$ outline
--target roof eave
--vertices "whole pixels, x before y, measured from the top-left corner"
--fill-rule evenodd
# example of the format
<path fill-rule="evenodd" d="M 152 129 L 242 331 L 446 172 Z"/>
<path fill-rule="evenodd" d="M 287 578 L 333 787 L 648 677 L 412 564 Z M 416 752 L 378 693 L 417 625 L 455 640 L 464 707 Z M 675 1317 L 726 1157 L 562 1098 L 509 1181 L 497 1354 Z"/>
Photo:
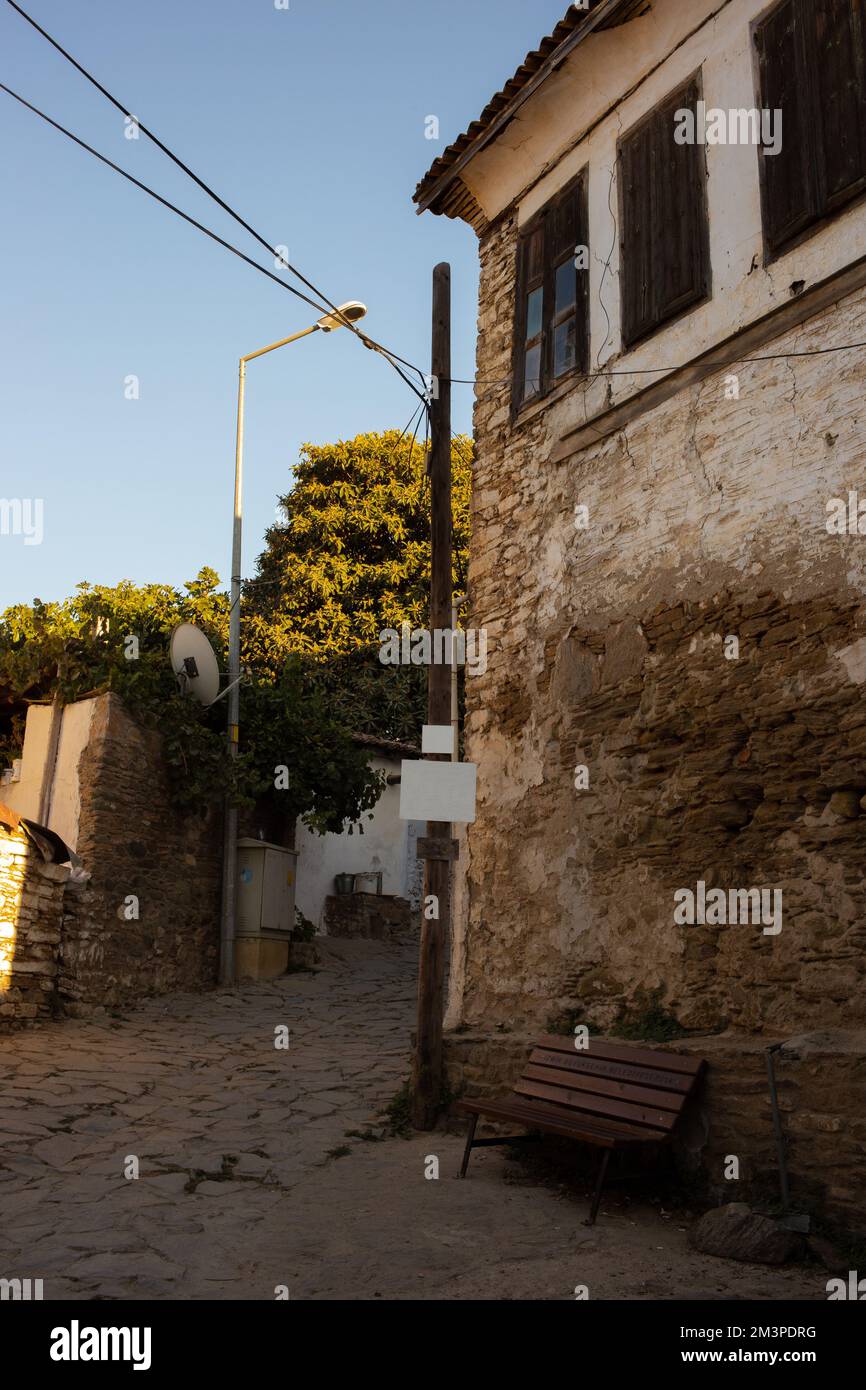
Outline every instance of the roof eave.
<path fill-rule="evenodd" d="M 634 11 L 641 7 L 640 0 L 601 0 L 600 4 L 588 13 L 583 23 L 569 34 L 547 58 L 533 76 L 428 189 L 422 192 L 423 180 L 414 197 L 419 215 L 428 210 L 438 213 L 447 213 L 447 208 L 435 206 L 458 179 L 471 198 L 470 190 L 460 178 L 461 172 L 482 150 L 499 136 L 520 108 L 543 84 L 581 42 L 598 29 L 615 20 L 621 12 Z"/>

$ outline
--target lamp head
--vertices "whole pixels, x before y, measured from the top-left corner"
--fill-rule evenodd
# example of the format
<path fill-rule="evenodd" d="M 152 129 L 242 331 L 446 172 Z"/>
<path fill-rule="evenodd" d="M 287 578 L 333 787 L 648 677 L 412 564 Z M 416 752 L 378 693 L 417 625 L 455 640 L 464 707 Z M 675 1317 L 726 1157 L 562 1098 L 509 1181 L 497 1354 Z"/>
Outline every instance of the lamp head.
<path fill-rule="evenodd" d="M 317 321 L 317 327 L 326 333 L 346 325 L 354 323 L 363 318 L 367 312 L 367 307 L 359 301 L 348 301 L 338 306 L 337 310 L 329 312 Z"/>

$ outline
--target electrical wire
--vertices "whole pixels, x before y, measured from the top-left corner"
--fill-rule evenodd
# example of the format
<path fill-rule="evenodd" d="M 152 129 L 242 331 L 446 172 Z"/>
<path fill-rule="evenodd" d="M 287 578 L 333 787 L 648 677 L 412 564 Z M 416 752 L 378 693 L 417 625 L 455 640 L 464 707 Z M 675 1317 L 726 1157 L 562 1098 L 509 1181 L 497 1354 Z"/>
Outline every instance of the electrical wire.
<path fill-rule="evenodd" d="M 328 314 L 329 310 L 254 260 L 239 249 L 129 173 L 5 84 L 0 81 L 0 89 L 102 163 L 199 231 L 324 316 Z M 378 352 L 389 361 L 403 381 L 423 404 L 427 400 L 391 358 L 387 350 L 365 335 L 359 335 L 367 347 Z M 354 327 L 347 322 L 346 327 Z"/>
<path fill-rule="evenodd" d="M 244 253 L 123 169 L 6 85 L 0 81 L 0 89 L 83 149 L 181 218 L 250 265 L 321 313 L 325 314 L 329 311 L 253 260 Z"/>
<path fill-rule="evenodd" d="M 728 359 L 721 361 L 702 363 L 708 368 L 715 368 L 830 354 L 866 347 L 866 340 L 823 348 L 798 350 L 789 352 Z M 694 365 L 693 361 L 675 366 L 670 365 L 641 369 L 618 369 L 583 373 L 580 380 L 618 376 L 643 375 L 662 373 L 673 373 Z M 449 378 L 451 384 L 502 386 L 511 384 L 511 377 L 489 379 L 481 378 Z M 540 379 L 530 378 L 533 382 L 538 383 Z"/>
<path fill-rule="evenodd" d="M 7 0 L 8 4 L 27 22 L 119 111 L 129 119 L 134 121 L 137 128 L 149 139 L 211 198 L 289 271 L 326 304 L 329 310 L 338 312 L 338 307 L 294 266 L 233 208 L 202 179 L 153 132 L 102 84 L 14 0 Z M 345 319 L 344 324 L 363 342 L 366 347 L 377 352 L 384 357 L 420 399 L 420 394 L 396 365 L 397 361 L 417 373 L 423 384 L 425 377 L 420 368 L 383 346 Z M 271 276 L 286 287 L 285 282 Z M 312 304 L 311 299 L 305 302 Z"/>
<path fill-rule="evenodd" d="M 114 106 L 125 116 L 212 199 L 331 310 L 338 312 L 337 306 L 274 247 L 102 84 L 14 0 L 7 0 L 8 4 Z M 327 311 L 262 267 L 128 174 L 1 83 L 0 88 L 115 170 L 216 241 L 323 313 Z M 382 355 L 420 399 L 425 399 L 396 364 L 401 364 L 417 374 L 423 385 L 427 379 L 419 367 L 374 340 L 347 320 L 344 324 L 370 349 Z M 732 359 L 706 365 L 720 367 L 819 355 L 866 346 L 864 341 L 836 347 Z M 677 367 L 665 366 L 642 369 L 624 369 L 586 373 L 584 379 L 676 372 L 688 363 Z M 511 379 L 448 378 L 451 384 L 482 385 L 506 385 Z"/>

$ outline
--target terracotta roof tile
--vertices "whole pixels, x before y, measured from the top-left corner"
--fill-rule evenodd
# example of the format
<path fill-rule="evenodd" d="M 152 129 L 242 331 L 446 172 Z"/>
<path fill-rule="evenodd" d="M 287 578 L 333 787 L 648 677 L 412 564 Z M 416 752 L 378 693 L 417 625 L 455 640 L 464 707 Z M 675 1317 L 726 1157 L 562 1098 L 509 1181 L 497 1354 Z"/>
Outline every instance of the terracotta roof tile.
<path fill-rule="evenodd" d="M 436 158 L 416 188 L 413 199 L 419 206 L 419 212 L 426 208 L 452 216 L 463 216 L 475 225 L 483 221 L 483 214 L 466 189 L 462 187 L 458 192 L 442 190 L 432 201 L 430 195 L 441 178 L 446 175 L 476 140 L 487 132 L 496 120 L 510 105 L 562 44 L 591 17 L 592 11 L 606 0 L 590 0 L 589 10 L 575 4 L 571 5 L 552 33 L 542 40 L 538 48 L 529 53 L 514 75 L 488 103 L 478 120 L 473 121 L 463 133 Z M 602 29 L 619 22 L 648 7 L 648 0 L 622 0 L 615 13 L 599 24 Z"/>

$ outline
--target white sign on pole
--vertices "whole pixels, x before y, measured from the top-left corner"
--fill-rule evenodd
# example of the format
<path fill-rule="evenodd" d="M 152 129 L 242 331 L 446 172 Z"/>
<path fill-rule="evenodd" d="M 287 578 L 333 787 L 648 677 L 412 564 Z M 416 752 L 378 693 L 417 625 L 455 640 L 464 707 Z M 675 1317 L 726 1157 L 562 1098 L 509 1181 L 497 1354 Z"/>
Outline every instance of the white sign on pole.
<path fill-rule="evenodd" d="M 451 756 L 454 743 L 454 728 L 450 725 L 423 725 L 422 730 L 422 754 L 435 754 Z"/>
<path fill-rule="evenodd" d="M 458 823 L 473 823 L 476 815 L 476 795 L 477 765 L 469 763 L 408 760 L 401 763 L 400 806 L 399 815 L 401 819 Z"/>

